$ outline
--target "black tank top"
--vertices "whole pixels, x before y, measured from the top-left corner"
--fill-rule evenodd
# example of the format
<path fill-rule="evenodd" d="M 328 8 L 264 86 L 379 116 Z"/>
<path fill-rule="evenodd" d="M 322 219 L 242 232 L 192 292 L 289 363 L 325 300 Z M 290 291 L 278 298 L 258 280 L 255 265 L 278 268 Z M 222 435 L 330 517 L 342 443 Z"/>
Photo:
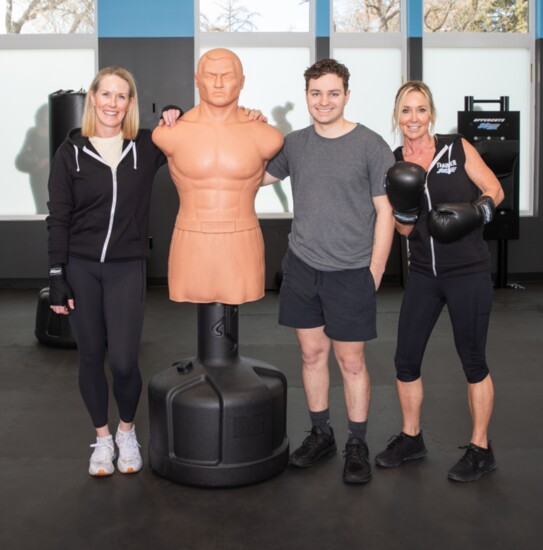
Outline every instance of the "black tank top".
<path fill-rule="evenodd" d="M 473 202 L 480 194 L 480 190 L 469 178 L 465 170 L 465 154 L 460 135 L 436 135 L 436 153 L 427 175 L 425 196 L 422 202 L 421 213 L 413 230 L 408 238 L 409 266 L 411 270 L 432 276 L 447 277 L 490 270 L 490 254 L 486 243 L 483 238 L 483 227 L 477 228 L 461 239 L 448 244 L 439 243 L 429 235 L 427 223 L 428 213 L 432 206 L 444 202 Z M 397 161 L 403 160 L 402 148 L 400 147 L 393 152 Z"/>

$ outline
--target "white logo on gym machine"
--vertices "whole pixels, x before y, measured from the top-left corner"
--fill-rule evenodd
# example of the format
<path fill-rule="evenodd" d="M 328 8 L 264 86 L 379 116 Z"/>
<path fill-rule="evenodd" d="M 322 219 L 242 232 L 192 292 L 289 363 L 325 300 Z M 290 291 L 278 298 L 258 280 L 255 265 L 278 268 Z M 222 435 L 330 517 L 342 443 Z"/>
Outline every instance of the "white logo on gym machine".
<path fill-rule="evenodd" d="M 439 162 L 436 164 L 437 170 L 437 174 L 450 174 L 454 173 L 457 169 L 457 164 L 456 160 L 452 160 L 451 162 L 447 162 L 445 163 Z"/>
<path fill-rule="evenodd" d="M 473 120 L 473 124 L 477 124 L 477 129 L 480 129 L 494 131 L 498 130 L 501 124 L 505 122 L 505 118 L 477 118 Z"/>

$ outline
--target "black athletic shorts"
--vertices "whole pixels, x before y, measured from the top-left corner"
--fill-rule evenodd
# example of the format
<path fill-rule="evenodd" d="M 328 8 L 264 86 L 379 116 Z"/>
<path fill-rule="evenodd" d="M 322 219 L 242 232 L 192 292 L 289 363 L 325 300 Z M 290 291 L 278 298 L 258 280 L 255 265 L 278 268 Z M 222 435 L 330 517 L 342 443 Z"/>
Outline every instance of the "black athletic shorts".
<path fill-rule="evenodd" d="M 336 271 L 322 271 L 314 269 L 301 260 L 289 249 L 283 260 L 283 278 L 280 293 L 279 324 L 296 328 L 313 328 L 324 326 L 324 333 L 333 340 L 349 342 L 363 342 L 376 338 L 376 293 L 375 282 L 368 267 L 355 269 Z"/>

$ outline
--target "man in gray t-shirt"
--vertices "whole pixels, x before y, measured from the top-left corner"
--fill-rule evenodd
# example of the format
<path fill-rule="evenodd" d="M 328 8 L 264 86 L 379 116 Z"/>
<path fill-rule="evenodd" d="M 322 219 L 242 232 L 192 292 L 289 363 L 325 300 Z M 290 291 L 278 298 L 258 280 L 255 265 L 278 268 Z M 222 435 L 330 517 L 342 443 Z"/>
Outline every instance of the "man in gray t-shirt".
<path fill-rule="evenodd" d="M 376 292 L 381 282 L 393 238 L 394 224 L 391 208 L 385 193 L 385 174 L 395 161 L 391 150 L 379 135 L 363 126 L 346 120 L 343 112 L 351 94 L 348 88 L 349 70 L 333 59 L 322 59 L 305 71 L 306 98 L 313 125 L 286 135 L 284 147 L 268 164 L 263 184 L 268 184 L 290 176 L 294 203 L 294 215 L 287 253 L 283 262 L 283 278 L 280 297 L 279 324 L 295 327 L 302 354 L 302 376 L 312 424 L 311 433 L 291 455 L 290 464 L 300 467 L 309 467 L 326 457 L 335 454 L 337 449 L 330 421 L 328 356 L 332 347 L 343 377 L 344 391 L 349 423 L 343 480 L 352 484 L 367 483 L 371 478 L 368 447 L 365 440 L 370 396 L 370 382 L 364 355 L 365 342 L 376 337 Z"/>

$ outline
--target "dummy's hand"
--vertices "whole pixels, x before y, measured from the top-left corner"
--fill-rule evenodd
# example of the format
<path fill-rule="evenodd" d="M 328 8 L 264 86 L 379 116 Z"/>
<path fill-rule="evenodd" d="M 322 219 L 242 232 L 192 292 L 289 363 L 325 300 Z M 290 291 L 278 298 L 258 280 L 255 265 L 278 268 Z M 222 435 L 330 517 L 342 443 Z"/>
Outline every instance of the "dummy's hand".
<path fill-rule="evenodd" d="M 262 122 L 267 123 L 268 119 L 260 110 L 256 109 L 252 109 L 241 106 L 240 107 L 244 112 L 250 119 L 251 120 L 258 120 Z"/>

